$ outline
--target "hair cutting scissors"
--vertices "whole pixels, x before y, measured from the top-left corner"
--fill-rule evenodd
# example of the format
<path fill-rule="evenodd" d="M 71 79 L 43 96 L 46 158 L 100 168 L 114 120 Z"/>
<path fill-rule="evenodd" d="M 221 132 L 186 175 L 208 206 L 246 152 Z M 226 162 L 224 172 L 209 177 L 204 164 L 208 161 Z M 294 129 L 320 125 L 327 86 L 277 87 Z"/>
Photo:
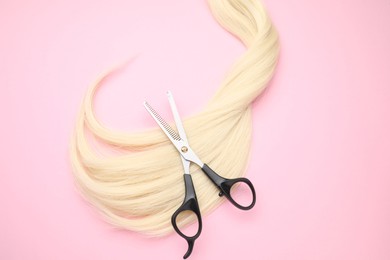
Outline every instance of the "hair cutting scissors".
<path fill-rule="evenodd" d="M 185 131 L 183 126 L 172 94 L 168 90 L 167 94 L 169 102 L 175 121 L 178 133 L 170 127 L 170 126 L 145 100 L 144 105 L 146 109 L 179 152 L 184 170 L 185 195 L 183 203 L 173 214 L 171 220 L 173 226 L 176 232 L 188 242 L 188 249 L 184 257 L 185 260 L 192 252 L 195 240 L 198 238 L 202 230 L 202 221 L 198 203 L 189 168 L 190 168 L 190 163 L 192 162 L 199 166 L 212 182 L 217 186 L 220 191 L 219 196 L 224 196 L 236 207 L 243 210 L 249 210 L 255 205 L 256 199 L 255 189 L 250 181 L 246 178 L 227 179 L 219 175 L 215 172 L 206 164 L 201 161 L 191 148 L 188 143 Z M 176 221 L 178 215 L 185 211 L 192 211 L 197 217 L 198 225 L 198 229 L 195 235 L 191 236 L 186 235 L 178 228 Z M 237 183 L 246 185 L 250 189 L 252 196 L 252 202 L 248 205 L 242 205 L 242 203 L 238 203 L 231 195 L 231 189 Z"/>

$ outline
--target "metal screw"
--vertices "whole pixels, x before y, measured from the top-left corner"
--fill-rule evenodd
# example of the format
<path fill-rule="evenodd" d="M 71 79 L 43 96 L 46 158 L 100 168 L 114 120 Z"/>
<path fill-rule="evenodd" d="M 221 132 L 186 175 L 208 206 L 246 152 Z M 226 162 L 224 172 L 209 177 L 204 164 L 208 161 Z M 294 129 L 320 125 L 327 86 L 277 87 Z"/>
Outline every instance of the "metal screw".
<path fill-rule="evenodd" d="M 189 150 L 188 149 L 186 146 L 183 146 L 181 149 L 182 152 L 185 153 Z"/>

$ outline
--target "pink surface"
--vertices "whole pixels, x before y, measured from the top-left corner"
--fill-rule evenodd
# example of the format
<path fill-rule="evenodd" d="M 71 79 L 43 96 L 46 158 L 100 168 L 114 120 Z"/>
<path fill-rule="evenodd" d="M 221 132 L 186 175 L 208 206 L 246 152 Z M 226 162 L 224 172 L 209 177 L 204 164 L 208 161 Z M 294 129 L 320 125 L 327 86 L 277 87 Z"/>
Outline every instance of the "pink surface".
<path fill-rule="evenodd" d="M 173 91 L 182 115 L 197 113 L 216 90 L 230 66 L 245 49 L 239 41 L 226 32 L 213 20 L 205 1 L 181 1 L 177 0 L 153 1 L 19 1 L 3 0 L 0 4 L 0 116 L 1 120 L 0 151 L 0 259 L 181 259 L 186 247 L 184 240 L 175 234 L 165 238 L 149 239 L 135 233 L 116 230 L 106 223 L 78 194 L 71 177 L 68 155 L 68 144 L 78 109 L 88 85 L 104 70 L 128 57 L 138 56 L 126 70 L 112 78 L 99 93 L 97 111 L 102 121 L 111 127 L 130 131 L 154 125 L 141 104 L 146 97 L 169 115 L 164 93 L 168 89 Z M 388 0 L 367 1 L 305 0 L 290 1 L 266 0 L 266 5 L 280 34 L 281 54 L 276 75 L 265 94 L 254 104 L 252 154 L 247 174 L 257 188 L 258 202 L 253 211 L 243 212 L 226 203 L 210 215 L 204 217 L 204 230 L 190 259 L 322 259 L 365 259 L 390 260 L 390 48 L 390 5 Z"/>

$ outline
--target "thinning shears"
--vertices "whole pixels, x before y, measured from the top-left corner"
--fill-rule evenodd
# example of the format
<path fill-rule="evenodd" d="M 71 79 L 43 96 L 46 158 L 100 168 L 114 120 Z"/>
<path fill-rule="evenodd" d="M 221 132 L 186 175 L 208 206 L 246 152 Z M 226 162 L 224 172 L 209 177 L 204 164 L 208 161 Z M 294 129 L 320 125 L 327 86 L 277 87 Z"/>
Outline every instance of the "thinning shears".
<path fill-rule="evenodd" d="M 222 177 L 215 172 L 206 164 L 201 161 L 191 148 L 188 143 L 187 137 L 172 94 L 168 90 L 167 94 L 169 102 L 175 121 L 178 134 L 145 100 L 144 105 L 146 109 L 179 152 L 184 170 L 185 195 L 183 203 L 173 214 L 171 220 L 173 226 L 176 232 L 188 242 L 188 249 L 184 257 L 185 260 L 192 252 L 195 240 L 198 238 L 202 230 L 202 222 L 201 215 L 190 171 L 190 163 L 192 162 L 199 166 L 212 182 L 217 186 L 220 191 L 219 196 L 224 196 L 236 207 L 243 210 L 249 210 L 255 205 L 256 199 L 255 189 L 250 181 L 246 178 L 227 179 Z M 176 221 L 178 215 L 185 211 L 192 211 L 197 217 L 198 225 L 198 229 L 195 235 L 191 236 L 186 235 L 178 228 Z M 231 188 L 237 184 L 246 185 L 251 190 L 252 199 L 250 205 L 243 205 L 235 200 L 231 195 Z"/>

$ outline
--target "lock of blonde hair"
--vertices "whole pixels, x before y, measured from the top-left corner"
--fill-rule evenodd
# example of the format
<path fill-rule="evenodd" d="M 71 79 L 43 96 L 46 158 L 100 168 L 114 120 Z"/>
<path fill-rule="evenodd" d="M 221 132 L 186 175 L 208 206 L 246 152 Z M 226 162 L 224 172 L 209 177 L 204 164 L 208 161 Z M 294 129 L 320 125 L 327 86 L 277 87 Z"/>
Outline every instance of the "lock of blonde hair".
<path fill-rule="evenodd" d="M 86 199 L 103 213 L 107 221 L 119 227 L 153 236 L 161 236 L 172 232 L 171 217 L 174 212 L 182 203 L 184 194 L 183 172 L 179 154 L 169 140 L 159 128 L 136 133 L 125 133 L 110 129 L 100 123 L 95 116 L 93 105 L 94 96 L 102 81 L 113 71 L 108 71 L 89 87 L 79 113 L 74 134 L 71 141 L 70 154 L 74 178 L 78 187 Z M 190 145 L 202 160 L 207 163 L 218 173 L 227 178 L 236 178 L 244 175 L 249 153 L 251 136 L 251 103 L 263 91 L 273 75 L 278 56 L 278 39 L 277 34 L 262 4 L 256 0 L 209 0 L 208 3 L 212 13 L 220 25 L 240 39 L 247 48 L 245 52 L 232 67 L 229 73 L 215 94 L 201 112 L 183 121 Z M 219 196 L 216 188 L 199 168 L 191 166 L 192 176 L 202 214 L 208 213 L 223 201 Z M 121 149 L 126 152 L 119 154 L 103 155 L 95 150 L 88 138 L 89 133 L 99 141 Z M 178 220 L 179 225 L 186 225 L 194 219 L 190 217 Z"/>

